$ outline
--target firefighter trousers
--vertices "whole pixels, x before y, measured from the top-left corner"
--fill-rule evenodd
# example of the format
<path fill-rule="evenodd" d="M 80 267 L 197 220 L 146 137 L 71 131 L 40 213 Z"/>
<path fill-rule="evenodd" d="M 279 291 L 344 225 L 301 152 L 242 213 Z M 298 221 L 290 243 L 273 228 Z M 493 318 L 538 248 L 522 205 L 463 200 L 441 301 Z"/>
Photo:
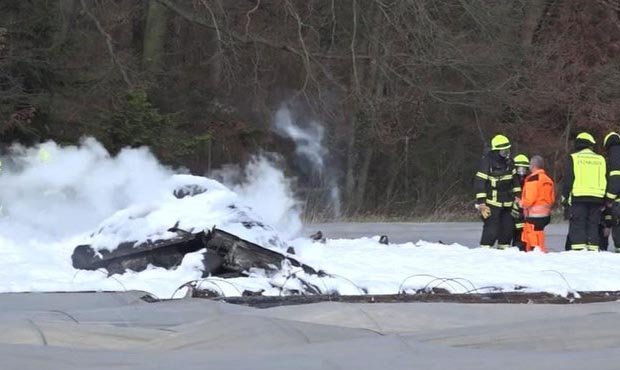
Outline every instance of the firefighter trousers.
<path fill-rule="evenodd" d="M 571 250 L 599 250 L 599 227 L 601 219 L 602 209 L 601 211 L 602 204 L 591 202 L 574 202 L 570 207 L 569 237 L 571 246 Z"/>
<path fill-rule="evenodd" d="M 615 250 L 616 253 L 620 253 L 620 225 L 614 225 L 612 228 L 611 233 L 614 244 Z"/>
<path fill-rule="evenodd" d="M 613 246 L 610 250 L 612 252 L 620 253 L 620 225 L 614 225 L 610 228 Z M 609 248 L 609 234 L 606 234 L 606 228 L 601 226 L 599 235 L 600 239 L 599 244 L 601 250 L 606 252 Z"/>
<path fill-rule="evenodd" d="M 488 206 L 491 210 L 491 215 L 484 222 L 480 245 L 482 247 L 486 247 L 488 248 L 493 247 L 496 241 L 499 249 L 504 249 L 509 247 L 512 239 L 514 225 L 510 207 L 504 207 Z"/>
<path fill-rule="evenodd" d="M 609 239 L 609 235 L 608 231 L 612 228 L 600 223 L 599 228 L 599 250 L 602 251 L 607 251 L 608 249 Z"/>
<path fill-rule="evenodd" d="M 520 222 L 521 226 L 517 227 L 517 226 L 514 227 L 513 232 L 512 242 L 512 246 L 518 247 L 520 251 L 525 251 L 525 245 L 523 241 L 522 240 L 522 236 L 524 224 L 524 221 Z"/>
<path fill-rule="evenodd" d="M 599 244 L 601 250 L 607 251 L 609 242 L 609 232 L 610 230 L 614 246 L 611 251 L 613 252 L 620 253 L 620 202 L 615 202 L 611 209 L 606 209 L 603 215 L 606 216 L 599 229 L 599 235 L 600 239 Z"/>

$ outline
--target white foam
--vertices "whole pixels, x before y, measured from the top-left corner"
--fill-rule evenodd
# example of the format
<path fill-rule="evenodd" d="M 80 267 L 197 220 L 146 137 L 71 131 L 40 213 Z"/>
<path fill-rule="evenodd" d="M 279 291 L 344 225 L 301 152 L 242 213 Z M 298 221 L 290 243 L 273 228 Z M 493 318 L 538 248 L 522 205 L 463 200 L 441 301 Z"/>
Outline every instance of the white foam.
<path fill-rule="evenodd" d="M 455 293 L 501 290 L 542 291 L 565 295 L 575 291 L 620 290 L 620 254 L 567 252 L 546 254 L 478 249 L 424 242 L 383 245 L 378 242 L 378 237 L 328 240 L 324 245 L 305 238 L 293 239 L 300 226 L 297 206 L 286 178 L 266 159 L 256 158 L 244 172 L 248 183 L 226 186 L 212 179 L 175 173 L 157 162 L 147 149 L 126 149 L 113 158 L 94 139 L 86 139 L 80 146 L 62 148 L 51 142 L 34 148 L 13 147 L 10 157 L 3 158 L 4 169 L 0 176 L 0 194 L 5 210 L 0 222 L 0 292 L 106 290 L 138 289 L 148 291 L 162 298 L 183 296 L 183 291 L 174 293 L 183 283 L 201 278 L 202 254 L 198 252 L 187 255 L 176 270 L 151 267 L 140 273 L 131 272 L 110 277 L 103 271 L 76 271 L 71 265 L 70 257 L 76 245 L 87 243 L 99 248 L 113 249 L 120 241 L 155 239 L 173 235 L 166 231 L 174 225 L 189 231 L 197 231 L 216 226 L 251 241 L 282 252 L 289 244 L 294 246 L 299 260 L 315 268 L 332 274 L 324 277 L 310 276 L 290 266 L 273 275 L 257 269 L 247 277 L 222 281 L 211 279 L 201 284 L 216 286 L 228 295 L 238 295 L 246 289 L 274 295 L 285 294 L 280 288 L 301 289 L 303 281 L 290 276 L 294 273 L 323 292 L 346 294 L 394 294 L 400 291 L 413 292 L 419 289 L 439 287 Z M 206 191 L 179 199 L 173 195 L 175 189 L 192 188 Z"/>

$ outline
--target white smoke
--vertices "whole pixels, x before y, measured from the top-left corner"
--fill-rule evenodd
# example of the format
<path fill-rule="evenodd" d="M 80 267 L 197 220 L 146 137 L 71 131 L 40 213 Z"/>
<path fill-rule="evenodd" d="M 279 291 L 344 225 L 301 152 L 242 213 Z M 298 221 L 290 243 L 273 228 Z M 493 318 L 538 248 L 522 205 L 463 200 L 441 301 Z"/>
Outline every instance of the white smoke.
<path fill-rule="evenodd" d="M 3 165 L 0 174 L 0 202 L 2 206 L 0 218 L 0 236 L 26 246 L 30 241 L 51 242 L 74 237 L 79 234 L 90 232 L 105 219 L 122 209 L 135 205 L 146 205 L 160 201 L 164 196 L 170 196 L 170 180 L 175 171 L 160 164 L 147 148 L 125 149 L 115 156 L 111 156 L 96 139 L 86 138 L 77 146 L 62 147 L 51 141 L 31 148 L 15 145 L 2 160 Z M 296 206 L 284 175 L 264 158 L 256 158 L 247 168 L 243 183 L 237 183 L 235 188 L 240 194 L 240 203 L 249 206 L 267 223 L 272 224 L 286 235 L 294 235 L 301 226 Z"/>
<path fill-rule="evenodd" d="M 114 158 L 110 156 L 103 146 L 91 138 L 82 141 L 79 146 L 60 147 L 52 141 L 30 148 L 17 145 L 11 147 L 9 156 L 3 159 L 4 164 L 0 179 L 0 198 L 3 216 L 0 220 L 0 233 L 15 240 L 40 239 L 38 240 L 57 239 L 88 231 L 109 215 L 134 203 L 140 203 L 153 198 L 165 189 L 159 185 L 171 176 L 172 172 L 159 164 L 146 148 L 123 150 Z"/>
<path fill-rule="evenodd" d="M 319 123 L 315 121 L 306 122 L 302 124 L 295 122 L 290 110 L 286 106 L 282 106 L 276 113 L 274 125 L 274 130 L 278 135 L 292 139 L 295 143 L 296 148 L 295 150 L 298 157 L 310 163 L 313 174 L 318 175 L 322 183 L 329 188 L 328 195 L 330 199 L 330 203 L 334 218 L 339 218 L 341 214 L 341 198 L 340 191 L 335 174 L 327 170 L 325 163 L 325 159 L 329 153 L 323 142 L 325 131 L 323 126 Z"/>
<path fill-rule="evenodd" d="M 302 227 L 301 214 L 298 203 L 294 198 L 290 182 L 276 166 L 264 156 L 259 156 L 252 159 L 243 172 L 243 177 L 245 181 L 237 185 L 229 184 L 236 193 L 240 195 L 244 203 L 257 213 L 269 224 L 277 229 L 284 239 L 290 239 L 296 236 Z"/>
<path fill-rule="evenodd" d="M 304 158 L 310 162 L 314 170 L 318 170 L 321 175 L 324 169 L 324 158 L 327 154 L 327 150 L 323 147 L 324 129 L 321 125 L 316 122 L 312 121 L 307 124 L 305 128 L 296 125 L 289 109 L 285 107 L 281 107 L 276 113 L 274 128 L 277 134 L 281 136 L 290 138 L 296 143 L 296 154 L 300 157 Z"/>
<path fill-rule="evenodd" d="M 178 175 L 171 169 L 160 164 L 147 148 L 123 150 L 113 157 L 95 139 L 86 139 L 76 146 L 62 146 L 49 142 L 30 148 L 14 145 L 3 159 L 0 175 L 0 202 L 3 206 L 0 216 L 0 292 L 14 291 L 103 290 L 134 289 L 145 290 L 168 297 L 181 284 L 201 277 L 202 257 L 199 253 L 185 257 L 181 266 L 173 270 L 151 269 L 138 273 L 127 273 L 110 279 L 101 271 L 74 271 L 71 256 L 75 247 L 86 243 L 112 249 L 122 241 L 135 240 L 166 234 L 169 227 L 180 223 L 181 228 L 191 231 L 218 226 L 241 237 L 268 246 L 280 248 L 287 245 L 282 238 L 294 235 L 301 224 L 286 178 L 266 158 L 257 158 L 244 170 L 239 171 L 246 176 L 234 187 L 238 194 L 212 180 L 189 175 Z M 187 185 L 202 187 L 207 190 L 193 197 L 178 199 L 171 193 Z M 265 223 L 265 227 L 248 228 L 242 223 L 247 220 Z M 283 231 L 271 230 L 269 223 Z"/>

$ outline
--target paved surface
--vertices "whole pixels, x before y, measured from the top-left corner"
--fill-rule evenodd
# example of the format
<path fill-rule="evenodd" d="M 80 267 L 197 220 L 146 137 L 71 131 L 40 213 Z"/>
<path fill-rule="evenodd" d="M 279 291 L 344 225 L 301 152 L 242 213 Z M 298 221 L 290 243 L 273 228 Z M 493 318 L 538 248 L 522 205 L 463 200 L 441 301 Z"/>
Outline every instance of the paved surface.
<path fill-rule="evenodd" d="M 482 228 L 482 223 L 471 222 L 467 223 L 457 222 L 453 223 L 339 223 L 311 224 L 304 227 L 304 234 L 309 235 L 320 229 L 327 238 L 357 238 L 365 236 L 385 235 L 389 237 L 390 242 L 399 243 L 422 240 L 433 242 L 456 243 L 466 246 L 475 247 L 479 245 Z M 568 230 L 568 224 L 553 224 L 545 227 L 547 248 L 552 251 L 563 251 Z"/>
<path fill-rule="evenodd" d="M 477 369 L 527 370 L 544 369 L 617 369 L 620 362 L 620 304 L 613 302 L 594 304 L 556 305 L 454 304 L 448 303 L 352 304 L 327 302 L 309 305 L 258 309 L 205 300 L 194 299 L 149 303 L 141 301 L 142 292 L 119 293 L 59 293 L 0 294 L 0 368 L 4 370 L 31 369 L 59 370 L 116 369 L 251 369 L 255 370 L 314 369 Z"/>
<path fill-rule="evenodd" d="M 356 304 L 325 302 L 316 304 L 258 309 L 199 299 L 188 299 L 151 303 L 140 299 L 147 293 L 130 291 L 122 293 L 52 293 L 0 294 L 0 370 L 35 369 L 57 370 L 176 369 L 251 369 L 255 370 L 314 369 L 465 369 L 486 370 L 620 369 L 620 302 L 569 305 L 417 303 L 382 304 Z M 474 223 L 410 224 L 404 223 L 337 223 L 308 225 L 305 232 L 321 230 L 330 238 L 349 238 L 387 234 L 394 243 L 421 239 L 477 246 L 481 225 Z M 559 251 L 563 245 L 567 225 L 551 225 L 548 242 Z"/>

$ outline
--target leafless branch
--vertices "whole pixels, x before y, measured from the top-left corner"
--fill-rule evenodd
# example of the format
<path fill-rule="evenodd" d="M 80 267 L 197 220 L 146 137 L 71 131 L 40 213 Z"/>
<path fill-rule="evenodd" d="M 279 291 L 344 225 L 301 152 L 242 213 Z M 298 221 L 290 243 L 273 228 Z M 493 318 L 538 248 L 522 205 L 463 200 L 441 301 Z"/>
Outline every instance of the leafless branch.
<path fill-rule="evenodd" d="M 292 52 L 300 56 L 304 56 L 302 52 L 286 44 L 280 43 L 255 35 L 241 35 L 229 29 L 226 34 L 233 39 L 244 44 L 257 43 L 276 49 Z M 189 21 L 214 30 L 217 28 L 211 23 L 213 22 L 207 20 L 199 14 L 185 9 L 178 5 L 172 0 L 155 0 L 158 1 L 182 17 Z"/>
<path fill-rule="evenodd" d="M 249 27 L 251 22 L 251 18 L 250 17 L 253 13 L 257 11 L 260 6 L 261 2 L 261 0 L 257 0 L 256 5 L 246 13 L 246 19 L 247 19 L 245 27 L 245 37 L 248 37 L 249 31 Z"/>
<path fill-rule="evenodd" d="M 302 58 L 303 62 L 306 72 L 303 85 L 301 91 L 305 91 L 309 80 L 311 75 L 310 60 L 309 54 L 307 49 L 305 43 L 303 36 L 303 24 L 301 19 L 298 13 L 293 6 L 288 0 L 287 2 L 287 7 L 289 11 L 293 16 L 297 23 L 297 32 L 299 41 L 302 48 Z"/>
<path fill-rule="evenodd" d="M 337 26 L 336 17 L 335 4 L 335 0 L 331 0 L 331 19 L 332 25 L 330 37 L 330 45 L 327 52 L 331 52 L 332 49 L 334 45 L 335 36 L 336 32 L 336 24 Z"/>
<path fill-rule="evenodd" d="M 355 89 L 356 94 L 360 94 L 360 85 L 357 68 L 356 54 L 355 49 L 357 30 L 357 1 L 353 0 L 352 6 L 353 16 L 353 29 L 351 42 L 350 46 L 351 54 L 352 66 Z"/>
<path fill-rule="evenodd" d="M 124 81 L 130 89 L 134 87 L 130 80 L 126 72 L 125 68 L 120 62 L 115 52 L 112 38 L 105 30 L 99 21 L 94 15 L 88 8 L 86 4 L 85 0 L 80 0 L 83 11 L 89 16 L 94 23 L 101 34 L 104 38 L 106 42 L 107 47 L 112 63 L 117 66 L 122 76 Z"/>
<path fill-rule="evenodd" d="M 200 1 L 209 12 L 210 14 L 214 30 L 215 29 L 218 42 L 218 48 L 221 54 L 222 48 L 221 43 L 222 45 L 222 39 L 220 30 L 214 13 L 207 1 L 203 0 Z"/>

